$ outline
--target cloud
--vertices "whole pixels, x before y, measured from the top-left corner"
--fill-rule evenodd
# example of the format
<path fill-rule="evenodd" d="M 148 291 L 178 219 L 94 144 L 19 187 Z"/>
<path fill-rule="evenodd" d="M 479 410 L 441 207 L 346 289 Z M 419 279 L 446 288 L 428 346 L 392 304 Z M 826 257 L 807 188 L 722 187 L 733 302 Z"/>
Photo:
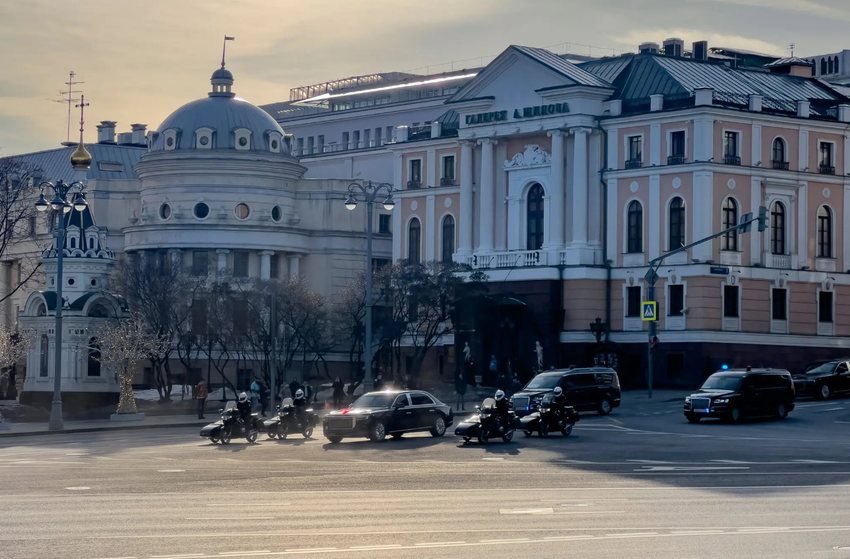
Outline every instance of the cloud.
<path fill-rule="evenodd" d="M 713 0 L 714 3 L 723 4 L 796 12 L 826 17 L 840 17 L 844 19 L 850 19 L 850 11 L 835 6 L 831 6 L 814 0 Z M 689 2 L 699 3 L 704 4 L 704 0 L 686 0 Z"/>
<path fill-rule="evenodd" d="M 737 48 L 781 56 L 786 49 L 778 45 L 757 39 L 735 35 L 720 34 L 689 29 L 658 29 L 632 30 L 623 35 L 609 36 L 609 39 L 624 45 L 628 45 L 633 49 L 640 43 L 651 41 L 659 42 L 670 37 L 675 37 L 683 39 L 686 45 L 696 41 L 707 40 L 710 46 Z"/>

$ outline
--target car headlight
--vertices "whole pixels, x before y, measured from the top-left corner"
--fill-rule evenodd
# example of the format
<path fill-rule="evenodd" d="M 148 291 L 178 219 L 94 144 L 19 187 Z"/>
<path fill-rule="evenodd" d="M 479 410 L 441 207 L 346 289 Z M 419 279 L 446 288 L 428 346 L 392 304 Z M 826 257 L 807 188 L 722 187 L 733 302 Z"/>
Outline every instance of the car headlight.
<path fill-rule="evenodd" d="M 685 399 L 685 403 L 690 403 L 691 401 L 691 397 L 686 397 Z"/>
<path fill-rule="evenodd" d="M 713 403 L 716 404 L 726 404 L 730 401 L 729 400 L 728 398 L 720 398 L 722 399 L 717 399 L 713 400 Z"/>

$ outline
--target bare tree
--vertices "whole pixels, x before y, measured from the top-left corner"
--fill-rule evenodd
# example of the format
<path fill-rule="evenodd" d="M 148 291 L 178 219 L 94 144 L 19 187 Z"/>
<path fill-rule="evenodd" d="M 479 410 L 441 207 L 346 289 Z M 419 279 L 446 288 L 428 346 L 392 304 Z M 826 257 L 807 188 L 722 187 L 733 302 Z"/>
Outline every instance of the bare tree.
<path fill-rule="evenodd" d="M 333 307 L 335 338 L 344 342 L 348 345 L 349 361 L 351 365 L 350 380 L 354 381 L 358 379 L 360 373 L 364 350 L 365 318 L 366 301 L 365 294 L 365 278 L 363 274 L 359 274 L 348 283 L 339 294 L 339 298 Z"/>
<path fill-rule="evenodd" d="M 26 359 L 27 353 L 34 344 L 35 336 L 34 332 L 30 331 L 19 331 L 13 328 L 0 326 L 0 396 L 5 396 L 6 392 L 13 381 L 11 373 L 13 368 L 19 363 Z"/>

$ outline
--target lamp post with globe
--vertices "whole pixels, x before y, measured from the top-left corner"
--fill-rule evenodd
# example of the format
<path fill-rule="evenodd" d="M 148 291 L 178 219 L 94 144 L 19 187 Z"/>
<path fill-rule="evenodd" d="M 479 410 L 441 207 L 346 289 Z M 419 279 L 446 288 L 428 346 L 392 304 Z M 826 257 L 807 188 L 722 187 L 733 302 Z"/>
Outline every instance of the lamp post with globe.
<path fill-rule="evenodd" d="M 364 351 L 365 371 L 363 382 L 365 392 L 370 392 L 373 386 L 372 365 L 372 309 L 373 303 L 372 288 L 373 278 L 372 255 L 373 220 L 373 208 L 375 201 L 382 192 L 386 193 L 382 203 L 386 210 L 392 211 L 395 205 L 392 195 L 393 187 L 390 183 L 374 183 L 368 181 L 362 184 L 358 183 L 351 183 L 348 188 L 349 195 L 345 202 L 346 209 L 353 211 L 357 206 L 356 194 L 360 194 L 366 203 L 367 207 L 367 246 L 365 300 L 365 319 Z"/>

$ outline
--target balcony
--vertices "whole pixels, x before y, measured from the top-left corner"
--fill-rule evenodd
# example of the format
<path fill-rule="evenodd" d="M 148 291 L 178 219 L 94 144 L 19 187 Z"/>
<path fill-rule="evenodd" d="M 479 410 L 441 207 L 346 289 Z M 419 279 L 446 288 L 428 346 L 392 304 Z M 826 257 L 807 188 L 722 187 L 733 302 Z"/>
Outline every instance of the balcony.
<path fill-rule="evenodd" d="M 819 172 L 820 174 L 831 175 L 835 175 L 835 167 L 833 166 L 828 165 L 824 164 L 820 164 L 819 168 Z"/>
<path fill-rule="evenodd" d="M 456 186 L 455 178 L 453 177 L 444 177 L 440 179 L 440 186 L 443 187 L 447 187 Z"/>
<path fill-rule="evenodd" d="M 770 267 L 775 268 L 786 269 L 790 269 L 792 264 L 790 255 L 778 254 L 770 254 Z"/>
<path fill-rule="evenodd" d="M 724 164 L 729 165 L 735 165 L 740 166 L 741 164 L 741 158 L 738 156 L 732 155 L 728 155 L 728 154 L 724 156 Z"/>
<path fill-rule="evenodd" d="M 641 168 L 642 164 L 642 160 L 640 159 L 630 159 L 625 161 L 625 169 L 636 169 Z"/>
<path fill-rule="evenodd" d="M 499 252 L 482 255 L 476 255 L 465 258 L 465 263 L 476 269 L 499 269 L 514 268 L 547 266 L 548 262 L 547 253 L 539 250 L 529 250 L 525 251 L 519 251 Z"/>
<path fill-rule="evenodd" d="M 680 165 L 685 163 L 685 154 L 680 154 L 678 155 L 672 155 L 668 156 L 667 161 L 667 165 Z"/>
<path fill-rule="evenodd" d="M 422 187 L 421 182 L 421 180 L 410 180 L 408 181 L 407 182 L 407 189 L 419 189 Z"/>
<path fill-rule="evenodd" d="M 785 161 L 782 161 L 774 160 L 770 163 L 772 163 L 772 168 L 775 170 L 789 170 L 789 162 Z"/>

